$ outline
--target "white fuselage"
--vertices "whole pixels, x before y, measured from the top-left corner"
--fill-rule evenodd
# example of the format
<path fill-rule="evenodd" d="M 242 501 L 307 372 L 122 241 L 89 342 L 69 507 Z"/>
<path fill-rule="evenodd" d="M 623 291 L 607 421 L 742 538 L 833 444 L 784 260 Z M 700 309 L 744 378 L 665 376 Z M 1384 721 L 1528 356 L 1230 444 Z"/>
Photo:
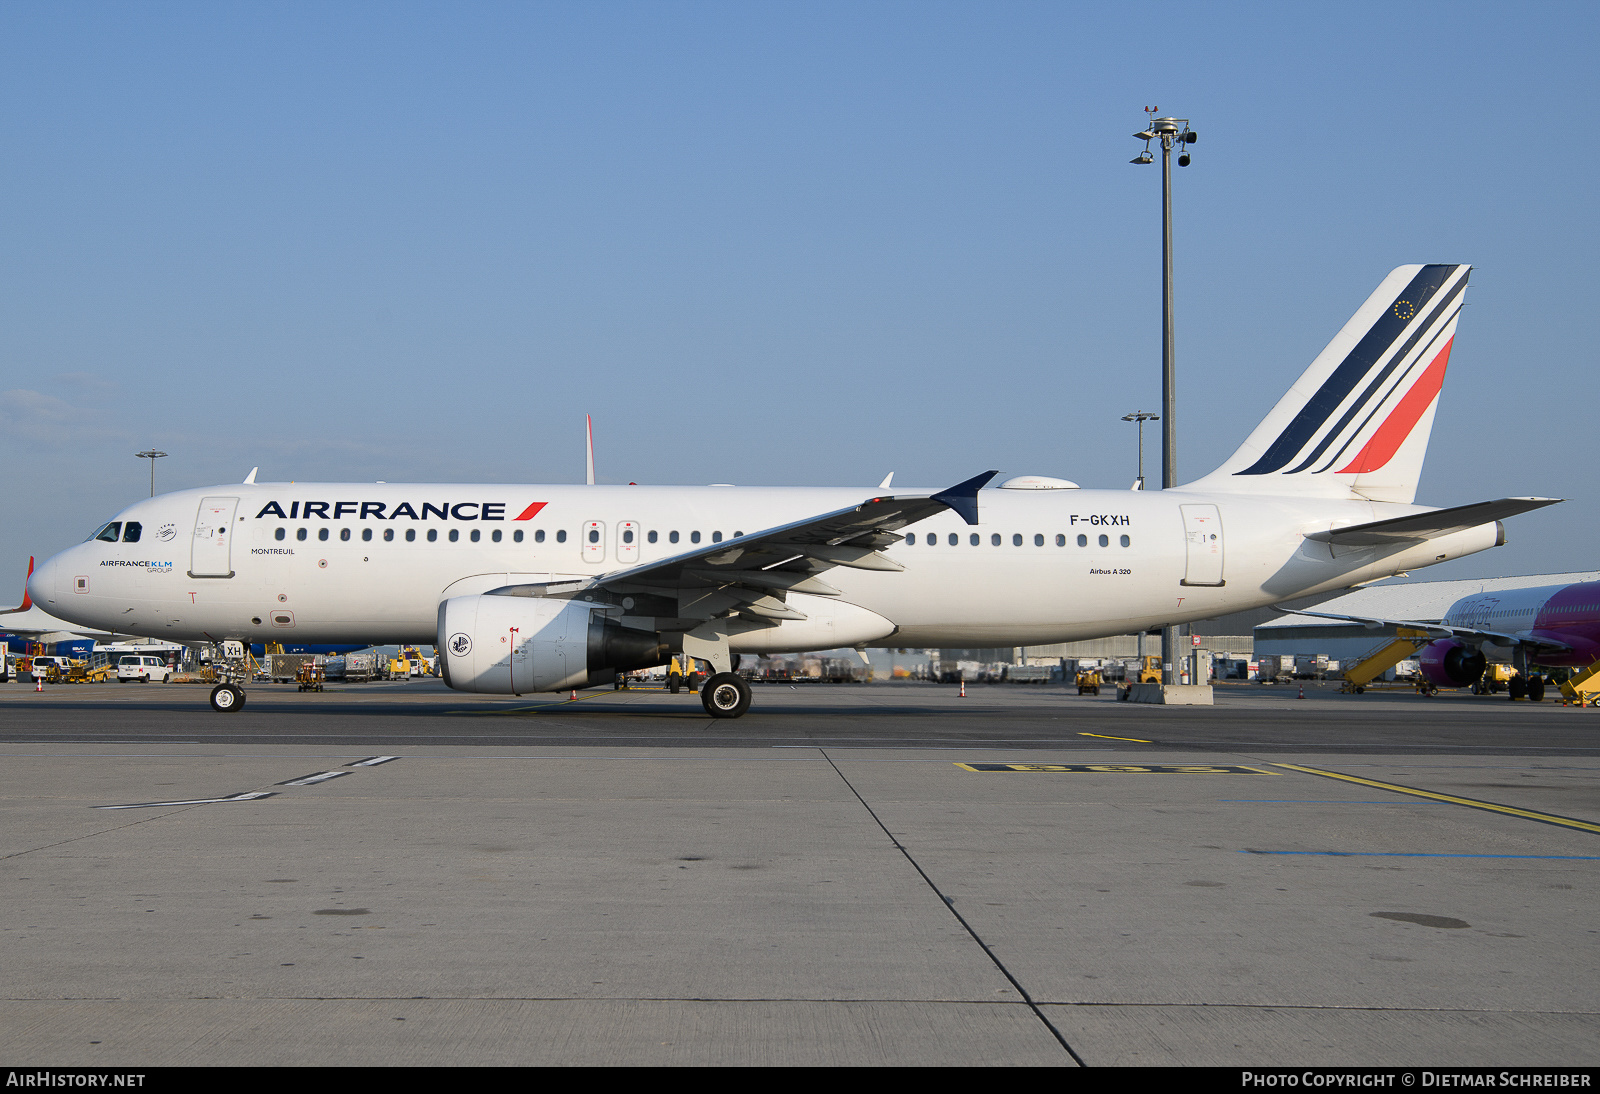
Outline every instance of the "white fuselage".
<path fill-rule="evenodd" d="M 436 484 L 264 483 L 183 491 L 136 502 L 115 519 L 140 524 L 139 542 L 90 540 L 54 556 L 36 571 L 28 586 L 41 608 L 81 625 L 180 641 L 433 643 L 441 600 L 505 586 L 603 574 L 852 505 L 875 496 L 867 489 Z M 1171 491 L 986 489 L 980 493 L 977 526 L 948 511 L 903 529 L 916 539 L 885 549 L 903 573 L 834 567 L 825 576 L 842 601 L 889 620 L 893 632 L 869 639 L 873 645 L 936 647 L 1032 645 L 1112 635 L 1257 607 L 1304 594 L 1347 587 L 1492 547 L 1498 531 L 1493 523 L 1414 545 L 1359 550 L 1306 541 L 1303 534 L 1421 511 L 1427 507 L 1311 498 Z M 733 650 L 820 649 L 818 630 L 786 622 L 754 644 L 735 636 Z"/>

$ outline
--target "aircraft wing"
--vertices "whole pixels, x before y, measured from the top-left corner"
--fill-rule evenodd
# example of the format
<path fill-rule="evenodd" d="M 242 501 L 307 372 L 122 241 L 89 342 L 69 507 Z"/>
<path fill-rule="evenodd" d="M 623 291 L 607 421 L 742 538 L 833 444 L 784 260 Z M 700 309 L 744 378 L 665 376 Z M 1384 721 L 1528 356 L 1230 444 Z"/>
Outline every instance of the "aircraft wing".
<path fill-rule="evenodd" d="M 493 591 L 498 595 L 569 596 L 579 593 L 670 597 L 677 601 L 671 610 L 656 610 L 652 614 L 704 620 L 733 610 L 770 620 L 806 618 L 783 603 L 782 594 L 788 591 L 830 596 L 840 592 L 815 576 L 836 566 L 883 571 L 901 571 L 904 567 L 881 553 L 881 549 L 902 540 L 897 530 L 946 510 L 956 511 L 970 524 L 977 524 L 977 491 L 999 472 L 989 471 L 932 495 L 880 496 L 840 510 L 710 544 L 665 559 L 579 581 L 510 587 Z"/>
<path fill-rule="evenodd" d="M 1355 547 L 1387 546 L 1407 541 L 1419 541 L 1436 538 L 1558 503 L 1565 499 L 1531 498 L 1507 498 L 1405 516 L 1307 534 L 1306 539 L 1340 546 Z"/>
<path fill-rule="evenodd" d="M 1571 647 L 1561 642 L 1527 635 L 1493 631 L 1477 628 L 1453 626 L 1432 622 L 1346 615 L 1291 609 L 1276 605 L 1274 609 L 1293 614 L 1362 624 L 1370 628 L 1392 627 L 1409 629 L 1424 632 L 1438 639 L 1454 638 L 1469 642 L 1491 642 L 1498 645 L 1522 645 L 1537 650 L 1556 652 L 1570 651 Z"/>

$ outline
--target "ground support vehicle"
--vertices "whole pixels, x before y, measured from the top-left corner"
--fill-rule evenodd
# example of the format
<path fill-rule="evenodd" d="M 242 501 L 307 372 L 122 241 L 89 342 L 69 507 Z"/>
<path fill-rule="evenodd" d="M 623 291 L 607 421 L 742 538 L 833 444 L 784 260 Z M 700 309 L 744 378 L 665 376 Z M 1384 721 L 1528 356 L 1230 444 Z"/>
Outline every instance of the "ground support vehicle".
<path fill-rule="evenodd" d="M 295 681 L 299 691 L 323 691 L 326 678 L 326 671 L 323 665 L 311 660 L 300 666 L 296 673 Z"/>
<path fill-rule="evenodd" d="M 119 659 L 116 671 L 116 678 L 119 683 L 136 682 L 149 683 L 153 678 L 164 683 L 170 682 L 172 674 L 165 660 L 161 658 L 147 655 L 125 655 Z"/>

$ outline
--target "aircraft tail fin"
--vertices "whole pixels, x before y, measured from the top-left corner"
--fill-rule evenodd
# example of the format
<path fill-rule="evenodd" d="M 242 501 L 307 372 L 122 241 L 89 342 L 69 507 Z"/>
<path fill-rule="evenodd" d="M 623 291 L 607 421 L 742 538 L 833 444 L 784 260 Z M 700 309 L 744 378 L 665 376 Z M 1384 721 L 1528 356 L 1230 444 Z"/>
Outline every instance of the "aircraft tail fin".
<path fill-rule="evenodd" d="M 30 556 L 27 575 L 24 582 L 24 594 L 22 603 L 18 608 L 0 610 L 0 615 L 30 611 L 32 606 L 31 597 L 28 591 L 27 584 L 34 570 L 34 557 Z"/>
<path fill-rule="evenodd" d="M 1470 271 L 1466 264 L 1405 265 L 1392 271 L 1228 461 L 1190 487 L 1219 492 L 1312 495 L 1410 504 L 1414 499 Z"/>

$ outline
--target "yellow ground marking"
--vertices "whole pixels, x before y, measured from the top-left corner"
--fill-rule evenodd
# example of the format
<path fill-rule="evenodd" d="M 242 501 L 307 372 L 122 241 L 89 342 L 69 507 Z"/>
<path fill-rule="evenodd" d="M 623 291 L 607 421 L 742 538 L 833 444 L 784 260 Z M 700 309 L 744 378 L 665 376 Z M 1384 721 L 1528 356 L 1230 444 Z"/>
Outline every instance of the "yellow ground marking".
<path fill-rule="evenodd" d="M 1397 793 L 1464 806 L 1578 830 L 1600 833 L 1600 824 L 1496 803 L 1446 794 L 1293 764 L 1278 763 L 1271 766 L 1358 784 Z"/>
<path fill-rule="evenodd" d="M 1077 773 L 1155 773 L 1276 774 L 1261 768 L 1231 765 L 1090 764 L 1085 765 L 1063 764 L 995 763 L 958 763 L 954 765 L 972 772 L 1054 772 Z"/>
<path fill-rule="evenodd" d="M 1096 734 L 1092 733 L 1080 732 L 1081 736 L 1128 741 L 1138 743 L 1152 743 L 1154 742 L 1141 739 L 1128 738 L 1116 736 Z"/>

